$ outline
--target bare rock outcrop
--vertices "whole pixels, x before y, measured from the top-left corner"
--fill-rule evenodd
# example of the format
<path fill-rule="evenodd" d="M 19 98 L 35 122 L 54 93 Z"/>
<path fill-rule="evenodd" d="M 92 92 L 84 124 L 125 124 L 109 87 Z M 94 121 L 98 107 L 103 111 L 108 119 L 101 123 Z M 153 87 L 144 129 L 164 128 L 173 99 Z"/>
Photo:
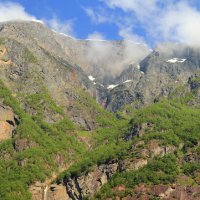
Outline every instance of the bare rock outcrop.
<path fill-rule="evenodd" d="M 83 199 L 83 197 L 92 196 L 97 192 L 98 192 L 101 187 L 102 186 L 108 182 L 108 181 L 115 173 L 124 171 L 133 170 L 137 170 L 147 164 L 147 160 L 143 159 L 132 159 L 134 160 L 128 159 L 124 159 L 126 160 L 113 160 L 105 164 L 99 165 L 101 166 L 96 166 L 92 171 L 85 174 L 79 177 L 72 177 L 65 180 L 66 189 L 69 197 L 67 198 L 76 200 Z"/>
<path fill-rule="evenodd" d="M 107 164 L 99 165 L 101 166 L 96 166 L 94 170 L 83 175 L 79 177 L 75 177 L 66 179 L 65 182 L 66 187 L 68 195 L 69 195 L 69 199 L 81 199 L 86 196 L 91 196 L 95 194 L 100 188 L 103 185 L 108 182 L 108 181 L 116 172 L 120 170 L 120 163 L 117 161 L 112 161 Z"/>
<path fill-rule="evenodd" d="M 135 123 L 131 126 L 130 127 L 128 131 L 125 135 L 124 138 L 126 141 L 130 140 L 134 137 L 136 136 L 139 137 L 143 135 L 146 129 L 151 129 L 153 126 L 153 124 L 148 122 L 144 123 L 140 124 L 142 125 L 136 124 Z"/>
<path fill-rule="evenodd" d="M 17 126 L 18 122 L 18 118 L 14 113 L 11 108 L 2 104 L 0 104 L 0 141 L 3 141 L 11 138 L 13 135 Z"/>
<path fill-rule="evenodd" d="M 124 197 L 123 200 L 135 200 L 142 199 L 140 200 L 153 199 L 158 199 L 169 200 L 173 199 L 180 200 L 198 200 L 200 196 L 200 187 L 198 186 L 192 187 L 188 186 L 172 185 L 156 185 L 150 186 L 143 184 L 141 184 L 137 186 L 133 189 L 134 195 L 131 197 Z M 118 187 L 114 190 L 120 191 Z"/>

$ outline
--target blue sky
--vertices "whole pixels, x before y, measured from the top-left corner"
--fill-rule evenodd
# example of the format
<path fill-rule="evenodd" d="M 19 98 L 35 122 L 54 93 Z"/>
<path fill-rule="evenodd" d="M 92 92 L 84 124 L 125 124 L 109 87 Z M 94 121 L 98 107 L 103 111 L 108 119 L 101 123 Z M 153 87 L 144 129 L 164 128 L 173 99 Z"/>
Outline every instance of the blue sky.
<path fill-rule="evenodd" d="M 97 8 L 98 6 L 102 6 L 105 8 L 105 4 L 97 0 L 38 0 L 34 1 L 30 0 L 16 0 L 14 1 L 9 1 L 11 2 L 18 3 L 22 5 L 25 9 L 26 12 L 34 16 L 39 19 L 50 19 L 54 17 L 58 18 L 61 21 L 72 21 L 73 23 L 74 35 L 79 38 L 87 38 L 87 36 L 91 33 L 96 32 L 100 32 L 104 34 L 107 39 L 118 39 L 122 38 L 118 36 L 117 31 L 117 27 L 113 24 L 109 24 L 105 23 L 97 24 L 93 22 L 86 12 L 85 9 L 92 7 L 93 8 Z M 0 0 L 0 2 L 8 2 L 6 1 L 2 1 Z"/>
<path fill-rule="evenodd" d="M 0 21 L 5 21 L 19 19 L 25 19 L 27 20 L 35 18 L 43 21 L 50 27 L 59 32 L 63 32 L 77 38 L 85 39 L 86 38 L 90 38 L 116 40 L 121 39 L 133 40 L 137 42 L 141 42 L 146 43 L 150 46 L 154 46 L 159 42 L 166 42 L 170 41 L 177 42 L 182 42 L 192 44 L 200 43 L 200 4 L 199 0 L 164 0 L 148 0 L 144 1 L 138 0 L 38 0 L 34 1 L 30 0 L 9 0 L 11 1 L 0 0 Z"/>

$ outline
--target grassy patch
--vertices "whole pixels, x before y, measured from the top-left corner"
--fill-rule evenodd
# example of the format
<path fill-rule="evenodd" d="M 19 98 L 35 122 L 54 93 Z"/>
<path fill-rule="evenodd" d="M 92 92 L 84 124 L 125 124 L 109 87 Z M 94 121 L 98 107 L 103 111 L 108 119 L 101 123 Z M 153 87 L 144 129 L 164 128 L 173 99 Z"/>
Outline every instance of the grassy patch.
<path fill-rule="evenodd" d="M 27 49 L 25 53 L 25 56 L 24 56 L 27 60 L 29 63 L 37 63 L 37 59 L 33 53 L 29 50 Z"/>

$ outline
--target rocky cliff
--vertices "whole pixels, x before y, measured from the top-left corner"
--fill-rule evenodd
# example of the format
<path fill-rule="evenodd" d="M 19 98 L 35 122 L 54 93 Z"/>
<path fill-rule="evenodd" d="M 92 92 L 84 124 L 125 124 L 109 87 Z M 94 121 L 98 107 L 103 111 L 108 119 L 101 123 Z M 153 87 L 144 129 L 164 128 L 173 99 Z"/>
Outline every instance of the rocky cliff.
<path fill-rule="evenodd" d="M 50 60 L 44 60 L 44 58 L 52 55 L 55 58 L 54 61 L 64 66 L 68 66 L 72 71 L 73 80 L 70 80 L 70 83 L 76 81 L 77 85 L 81 84 L 83 88 L 87 90 L 97 101 L 101 105 L 111 111 L 115 112 L 127 104 L 131 103 L 133 107 L 139 107 L 150 104 L 160 97 L 165 97 L 172 93 L 175 88 L 187 82 L 188 78 L 199 70 L 199 49 L 180 44 L 161 44 L 151 52 L 144 44 L 138 44 L 133 42 L 127 41 L 82 40 L 78 40 L 65 35 L 59 34 L 49 29 L 42 24 L 34 22 L 11 22 L 6 24 L 1 24 L 1 30 L 0 34 L 2 38 L 9 38 L 16 41 L 32 51 L 39 63 L 45 66 L 49 66 Z M 2 45 L 1 61 L 3 65 L 11 65 L 11 59 L 7 59 L 8 54 L 7 50 Z M 15 73 L 9 76 L 17 76 Z M 79 75 L 76 77 L 76 70 Z M 69 82 L 67 79 L 63 82 Z M 57 71 L 58 74 L 62 71 Z"/>
<path fill-rule="evenodd" d="M 179 44 L 161 44 L 151 53 L 143 60 L 137 65 L 131 66 L 123 72 L 116 80 L 116 86 L 110 91 L 108 95 L 108 99 L 107 108 L 112 111 L 116 111 L 122 107 L 123 105 L 132 103 L 132 107 L 139 107 L 150 104 L 157 100 L 161 97 L 167 97 L 178 87 L 183 84 L 187 83 L 189 77 L 198 73 L 200 68 L 199 63 L 199 59 L 200 53 L 199 49 Z"/>
<path fill-rule="evenodd" d="M 6 60 L 5 64 L 1 65 L 0 73 L 0 77 L 12 91 L 15 95 L 17 94 L 21 102 L 28 113 L 32 115 L 35 115 L 39 112 L 30 105 L 30 95 L 36 95 L 39 93 L 48 93 L 56 102 L 56 103 L 64 108 L 64 112 L 68 114 L 71 120 L 79 126 L 85 127 L 87 129 L 91 129 L 95 124 L 92 119 L 88 119 L 92 116 L 86 115 L 87 110 L 87 105 L 82 105 L 82 109 L 77 108 L 77 104 L 80 102 L 84 103 L 83 96 L 79 93 L 86 91 L 94 97 L 96 96 L 96 90 L 93 84 L 79 67 L 73 66 L 59 56 L 62 52 L 58 44 L 51 42 L 52 46 L 45 40 L 21 31 L 31 29 L 29 23 L 21 23 L 16 25 L 12 23 L 7 25 L 2 25 L 1 32 L 0 31 L 2 53 L 1 58 L 2 62 Z M 43 106 L 43 113 L 45 120 L 50 123 L 58 121 L 63 118 L 61 115 L 50 108 L 49 109 L 46 101 Z M 52 31 L 44 28 L 43 25 L 33 23 L 32 31 L 34 30 L 40 35 L 39 33 L 45 31 L 44 34 L 53 36 Z M 56 49 L 58 49 L 58 53 L 56 56 L 55 53 Z M 83 107 L 85 107 L 85 111 L 83 111 Z"/>
<path fill-rule="evenodd" d="M 1 103 L 0 106 L 0 141 L 3 141 L 12 138 L 12 137 L 15 133 L 16 127 L 17 129 L 17 124 L 19 123 L 19 119 L 18 119 L 17 115 L 15 115 L 13 111 L 10 107 L 6 106 Z"/>
<path fill-rule="evenodd" d="M 34 200 L 38 200 L 42 198 L 46 192 L 46 198 L 52 200 L 62 199 L 62 200 L 66 199 L 71 200 L 71 199 L 76 200 L 82 199 L 88 197 L 94 196 L 100 189 L 104 185 L 117 173 L 121 172 L 130 171 L 134 171 L 139 169 L 145 166 L 152 157 L 157 156 L 163 156 L 176 150 L 173 146 L 164 147 L 160 147 L 158 141 L 152 141 L 146 146 L 148 147 L 142 150 L 137 149 L 145 143 L 139 142 L 133 146 L 132 150 L 129 151 L 129 154 L 134 151 L 141 151 L 141 155 L 145 151 L 144 158 L 135 158 L 130 159 L 130 158 L 119 160 L 111 160 L 100 165 L 93 167 L 91 171 L 89 171 L 84 174 L 80 176 L 71 177 L 64 179 L 62 183 L 56 184 L 57 183 L 46 185 L 41 183 L 37 183 L 30 188 L 31 191 L 34 195 Z"/>
<path fill-rule="evenodd" d="M 131 64 L 129 63 L 137 63 L 147 56 L 151 52 L 145 44 L 136 43 L 133 41 L 115 41 L 97 40 L 93 39 L 89 40 L 79 40 L 68 37 L 63 35 L 55 34 L 57 42 L 61 45 L 64 51 L 72 63 L 79 65 L 88 75 L 95 77 L 95 82 L 100 83 L 106 87 L 111 84 L 112 84 L 116 76 L 117 76 Z"/>

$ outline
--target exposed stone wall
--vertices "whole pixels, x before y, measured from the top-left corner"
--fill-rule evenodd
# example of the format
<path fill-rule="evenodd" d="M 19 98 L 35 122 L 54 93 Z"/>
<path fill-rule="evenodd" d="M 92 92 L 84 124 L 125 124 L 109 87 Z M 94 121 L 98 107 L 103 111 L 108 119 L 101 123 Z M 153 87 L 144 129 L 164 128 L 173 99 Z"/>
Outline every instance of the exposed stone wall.
<path fill-rule="evenodd" d="M 12 138 L 12 137 L 17 126 L 18 121 L 18 117 L 14 114 L 11 108 L 0 103 L 0 141 L 3 141 Z"/>

